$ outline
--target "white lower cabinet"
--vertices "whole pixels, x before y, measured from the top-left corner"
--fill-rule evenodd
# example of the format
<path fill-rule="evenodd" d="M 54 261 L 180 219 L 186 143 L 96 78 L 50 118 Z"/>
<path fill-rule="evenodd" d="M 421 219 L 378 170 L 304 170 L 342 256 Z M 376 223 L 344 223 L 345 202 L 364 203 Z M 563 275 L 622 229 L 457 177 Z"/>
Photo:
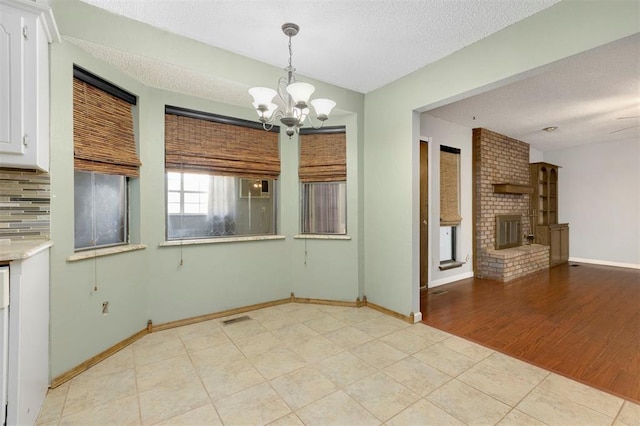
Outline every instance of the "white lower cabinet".
<path fill-rule="evenodd" d="M 9 320 L 8 315 L 9 311 L 8 307 L 9 299 L 9 266 L 0 266 L 0 408 L 0 425 L 4 425 L 6 421 L 7 391 L 8 361 L 8 328 Z"/>
<path fill-rule="evenodd" d="M 9 295 L 8 360 L 7 391 L 7 425 L 34 425 L 48 390 L 49 378 L 49 248 L 26 259 L 12 261 L 10 264 Z"/>

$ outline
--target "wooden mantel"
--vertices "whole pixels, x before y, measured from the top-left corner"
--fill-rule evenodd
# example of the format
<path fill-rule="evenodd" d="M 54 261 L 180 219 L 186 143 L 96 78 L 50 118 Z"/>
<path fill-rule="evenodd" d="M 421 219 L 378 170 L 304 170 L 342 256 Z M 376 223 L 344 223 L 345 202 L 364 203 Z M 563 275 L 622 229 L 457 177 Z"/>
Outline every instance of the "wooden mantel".
<path fill-rule="evenodd" d="M 509 183 L 502 183 L 498 184 L 493 184 L 494 193 L 517 194 L 531 194 L 534 192 L 534 188 L 532 186 L 524 185 Z"/>

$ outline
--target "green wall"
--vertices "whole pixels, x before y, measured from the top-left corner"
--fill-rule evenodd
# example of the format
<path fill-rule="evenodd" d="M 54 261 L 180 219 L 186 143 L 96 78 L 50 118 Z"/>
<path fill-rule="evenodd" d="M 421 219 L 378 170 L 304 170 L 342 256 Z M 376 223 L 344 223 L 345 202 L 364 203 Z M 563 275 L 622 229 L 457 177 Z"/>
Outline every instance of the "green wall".
<path fill-rule="evenodd" d="M 351 240 L 307 241 L 307 265 L 304 264 L 304 240 L 293 239 L 299 228 L 298 140 L 280 137 L 282 172 L 278 182 L 278 233 L 286 239 L 162 247 L 158 245 L 165 241 L 164 108 L 166 104 L 252 120 L 255 116 L 248 93 L 246 105 L 238 106 L 145 86 L 111 65 L 92 56 L 63 37 L 72 37 L 132 55 L 140 55 L 191 71 L 231 80 L 243 86 L 273 85 L 285 71 L 125 19 L 76 1 L 52 1 L 54 14 L 64 41 L 51 46 L 51 113 L 52 239 L 54 243 L 51 254 L 51 374 L 54 378 L 146 327 L 148 318 L 157 324 L 288 297 L 294 291 L 297 297 L 352 301 L 363 295 L 362 197 L 363 117 L 364 95 L 311 80 L 323 95 L 336 100 L 341 111 L 327 122 L 331 125 L 346 125 L 348 134 L 348 229 Z M 130 197 L 131 242 L 145 244 L 147 249 L 71 262 L 66 259 L 73 254 L 73 151 L 72 72 L 74 63 L 137 95 L 136 116 L 138 149 L 142 165 L 139 179 L 132 179 Z M 110 315 L 102 316 L 102 301 L 110 301 Z"/>
<path fill-rule="evenodd" d="M 419 195 L 418 191 L 419 173 L 419 112 L 476 94 L 521 78 L 553 62 L 635 33 L 640 30 L 639 2 L 633 0 L 597 1 L 565 0 L 545 10 L 448 56 L 405 77 L 366 95 L 364 173 L 364 234 L 366 238 L 365 263 L 365 292 L 369 301 L 406 315 L 419 310 Z"/>
<path fill-rule="evenodd" d="M 74 231 L 72 86 L 73 62 L 77 63 L 88 69 L 99 69 L 104 78 L 114 81 L 132 92 L 140 95 L 141 101 L 136 109 L 137 114 L 144 114 L 147 88 L 103 65 L 78 49 L 65 43 L 58 43 L 51 46 L 51 169 L 51 237 L 54 242 L 51 252 L 51 349 L 52 377 L 56 376 L 119 341 L 142 329 L 148 318 L 146 297 L 148 280 L 145 273 L 149 268 L 148 257 L 144 251 L 131 252 L 122 255 L 102 257 L 94 260 L 68 262 L 67 258 L 74 253 Z M 132 242 L 140 243 L 140 210 L 142 199 L 139 182 L 135 181 L 130 189 L 131 211 Z M 109 301 L 111 314 L 106 316 L 101 315 L 103 301 Z M 138 128 L 138 137 L 144 135 L 145 129 Z"/>
<path fill-rule="evenodd" d="M 156 324 L 289 296 L 290 291 L 301 297 L 352 301 L 366 294 L 370 301 L 405 315 L 419 311 L 419 219 L 418 194 L 420 111 L 499 86 L 563 58 L 638 32 L 638 1 L 564 1 L 365 96 L 310 79 L 324 95 L 335 100 L 343 114 L 336 115 L 330 123 L 348 126 L 348 231 L 351 241 L 296 240 L 299 219 L 297 169 L 297 140 L 281 137 L 282 174 L 279 180 L 278 225 L 284 240 L 198 245 L 180 247 L 158 247 L 164 240 L 163 108 L 164 103 L 253 120 L 256 113 L 243 105 L 233 105 L 148 87 L 65 40 L 51 46 L 51 165 L 52 185 L 51 320 L 51 376 L 57 376 L 143 328 L 149 318 Z M 65 260 L 73 253 L 73 155 L 71 75 L 73 62 L 140 96 L 137 111 L 139 153 L 143 164 L 140 178 L 131 184 L 132 242 L 148 245 L 145 250 L 74 262 Z M 131 55 L 136 55 L 242 86 L 273 86 L 283 70 L 134 22 L 74 0 L 52 0 L 52 6 L 61 34 Z M 100 308 L 103 301 L 110 300 L 111 314 L 103 316 Z M 92 291 L 97 276 L 98 292 Z"/>

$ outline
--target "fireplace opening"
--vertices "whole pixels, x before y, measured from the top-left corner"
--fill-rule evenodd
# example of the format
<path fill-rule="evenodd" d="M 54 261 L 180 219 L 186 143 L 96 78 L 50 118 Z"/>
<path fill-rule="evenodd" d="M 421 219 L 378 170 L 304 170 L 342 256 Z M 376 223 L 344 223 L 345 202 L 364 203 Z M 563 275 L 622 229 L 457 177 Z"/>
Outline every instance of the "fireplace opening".
<path fill-rule="evenodd" d="M 495 248 L 498 250 L 519 246 L 522 244 L 521 237 L 521 215 L 496 215 L 496 241 Z"/>

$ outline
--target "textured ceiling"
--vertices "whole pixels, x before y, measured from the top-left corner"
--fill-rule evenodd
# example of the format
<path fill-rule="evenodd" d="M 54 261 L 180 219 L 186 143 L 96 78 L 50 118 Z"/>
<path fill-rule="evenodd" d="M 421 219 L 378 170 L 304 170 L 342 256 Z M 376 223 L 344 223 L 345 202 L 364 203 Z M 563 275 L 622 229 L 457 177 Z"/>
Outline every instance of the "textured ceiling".
<path fill-rule="evenodd" d="M 114 48 L 69 36 L 63 36 L 64 40 L 74 44 L 96 57 L 114 66 L 133 78 L 148 86 L 170 91 L 213 100 L 224 103 L 241 106 L 247 106 L 251 100 L 247 92 L 249 87 L 240 83 L 197 72 L 187 68 L 148 57 L 118 50 Z"/>
<path fill-rule="evenodd" d="M 97 7 L 221 48 L 283 68 L 288 61 L 287 38 L 279 29 L 284 22 L 294 22 L 301 26 L 301 31 L 293 40 L 293 64 L 301 74 L 345 88 L 364 93 L 374 90 L 554 4 L 560 0 L 385 0 L 381 1 L 343 0 L 312 1 L 306 0 L 273 1 L 255 0 L 81 0 Z"/>
<path fill-rule="evenodd" d="M 534 76 L 475 96 L 431 110 L 427 114 L 471 128 L 484 127 L 526 142 L 541 151 L 554 150 L 585 144 L 609 141 L 633 140 L 640 141 L 640 35 L 637 34 L 553 64 Z M 541 130 L 552 125 L 559 128 L 551 133 Z"/>
<path fill-rule="evenodd" d="M 293 38 L 293 63 L 299 74 L 362 93 L 374 90 L 554 4 L 560 0 L 395 0 L 373 1 L 358 0 L 322 1 L 297 0 L 283 1 L 248 0 L 80 0 L 87 3 L 150 25 L 283 68 L 288 64 L 287 39 L 279 29 L 283 22 L 294 22 L 301 26 L 300 34 Z M 587 143 L 631 139 L 640 142 L 640 45 L 640 36 L 636 35 L 548 66 L 517 82 L 426 112 L 439 118 L 471 128 L 484 127 L 524 141 L 541 151 L 560 149 Z M 65 40 L 75 44 L 147 85 L 240 106 L 248 106 L 247 86 L 139 55 L 123 52 L 113 48 L 66 36 Z M 555 132 L 547 133 L 540 130 L 549 126 L 559 126 Z M 342 113 L 339 104 L 333 114 Z"/>

